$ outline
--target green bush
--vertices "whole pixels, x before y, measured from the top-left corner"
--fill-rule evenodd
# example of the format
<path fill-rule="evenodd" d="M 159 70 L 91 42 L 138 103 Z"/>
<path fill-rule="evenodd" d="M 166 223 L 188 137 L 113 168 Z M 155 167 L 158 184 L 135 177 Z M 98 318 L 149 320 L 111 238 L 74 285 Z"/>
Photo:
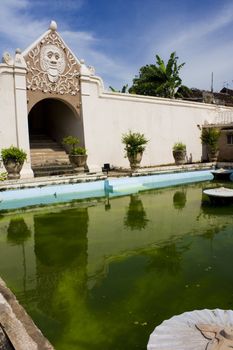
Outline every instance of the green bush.
<path fill-rule="evenodd" d="M 81 147 L 77 147 L 77 146 L 79 143 L 80 142 L 78 138 L 77 137 L 69 136 L 68 136 L 63 138 L 63 144 L 65 144 L 71 146 L 71 149 L 69 153 L 72 155 L 85 155 L 87 154 L 87 150 L 85 148 Z"/>
<path fill-rule="evenodd" d="M 3 162 L 6 162 L 10 160 L 17 162 L 21 164 L 23 164 L 27 157 L 27 154 L 23 150 L 13 146 L 10 146 L 12 147 L 2 149 L 1 151 L 1 155 Z"/>
<path fill-rule="evenodd" d="M 71 154 L 74 155 L 87 155 L 87 150 L 85 148 L 81 147 L 76 147 L 72 149 Z"/>
<path fill-rule="evenodd" d="M 211 127 L 213 128 L 202 128 L 201 139 L 202 144 L 208 145 L 213 150 L 217 150 L 218 148 L 217 146 L 218 142 L 221 132 L 222 131 L 218 128 L 217 128 Z"/>
<path fill-rule="evenodd" d="M 122 135 L 122 143 L 125 144 L 125 148 L 124 149 L 126 152 L 126 156 L 128 155 L 133 156 L 137 154 L 137 153 L 141 153 L 145 150 L 146 146 L 145 146 L 148 142 L 149 140 L 146 139 L 144 135 L 144 134 L 137 133 L 133 133 L 130 131 L 127 133 Z"/>
<path fill-rule="evenodd" d="M 175 143 L 173 147 L 173 151 L 186 151 L 186 145 L 181 142 L 176 142 L 178 143 Z"/>

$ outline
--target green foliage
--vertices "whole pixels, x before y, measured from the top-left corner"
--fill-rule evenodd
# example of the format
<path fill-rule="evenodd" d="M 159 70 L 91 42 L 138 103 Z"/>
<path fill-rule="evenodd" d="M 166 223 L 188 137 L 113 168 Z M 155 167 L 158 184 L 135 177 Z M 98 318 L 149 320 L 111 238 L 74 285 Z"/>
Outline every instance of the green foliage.
<path fill-rule="evenodd" d="M 75 147 L 72 151 L 72 153 L 70 154 L 75 155 L 85 155 L 87 154 L 87 150 L 85 148 L 81 147 Z"/>
<path fill-rule="evenodd" d="M 121 90 L 118 90 L 114 88 L 111 86 L 109 86 L 109 87 L 112 92 L 123 93 L 127 93 L 128 91 L 128 84 L 127 84 L 123 86 Z"/>
<path fill-rule="evenodd" d="M 1 172 L 0 175 L 0 181 L 3 181 L 7 179 L 7 172 Z"/>
<path fill-rule="evenodd" d="M 218 148 L 217 146 L 218 142 L 221 132 L 219 128 L 214 128 L 214 127 L 212 128 L 202 128 L 201 139 L 202 144 L 208 145 L 212 150 L 217 150 Z"/>
<path fill-rule="evenodd" d="M 23 164 L 27 157 L 27 154 L 23 150 L 13 146 L 10 146 L 12 147 L 2 149 L 1 151 L 1 155 L 3 162 L 8 162 L 6 161 L 11 160 L 17 162 L 21 164 Z"/>
<path fill-rule="evenodd" d="M 189 90 L 186 86 L 182 85 L 182 81 L 179 75 L 181 69 L 185 63 L 179 64 L 177 63 L 178 59 L 175 52 L 172 52 L 166 66 L 164 62 L 160 57 L 161 56 L 156 55 L 156 64 L 152 64 L 144 66 L 140 68 L 139 75 L 134 78 L 132 87 L 129 89 L 129 93 L 141 94 L 142 95 L 157 96 L 169 98 L 178 98 L 188 94 Z"/>
<path fill-rule="evenodd" d="M 78 145 L 80 141 L 79 140 L 77 137 L 69 136 L 65 137 L 63 139 L 63 144 L 71 146 L 73 148 L 77 145 Z"/>
<path fill-rule="evenodd" d="M 173 151 L 186 151 L 186 145 L 181 142 L 176 142 L 178 143 L 175 143 L 173 147 Z"/>
<path fill-rule="evenodd" d="M 79 143 L 80 142 L 78 138 L 76 137 L 70 136 L 68 136 L 63 138 L 63 144 L 65 144 L 71 146 L 70 154 L 73 155 L 85 155 L 87 154 L 87 150 L 85 148 L 81 147 L 77 147 L 77 146 Z"/>
<path fill-rule="evenodd" d="M 122 143 L 126 145 L 125 146 L 124 150 L 126 151 L 126 155 L 130 155 L 133 156 L 138 153 L 142 153 L 145 149 L 146 148 L 145 146 L 148 142 L 149 140 L 146 139 L 144 135 L 144 134 L 137 133 L 133 133 L 130 131 L 127 133 L 122 135 Z"/>

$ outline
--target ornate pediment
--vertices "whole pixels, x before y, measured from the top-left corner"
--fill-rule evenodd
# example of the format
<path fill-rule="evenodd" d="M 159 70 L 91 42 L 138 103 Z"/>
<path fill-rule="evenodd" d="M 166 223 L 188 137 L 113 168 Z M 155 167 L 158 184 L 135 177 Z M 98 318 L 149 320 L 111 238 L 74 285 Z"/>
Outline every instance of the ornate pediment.
<path fill-rule="evenodd" d="M 80 65 L 75 57 L 65 44 L 55 29 L 55 27 L 51 25 L 49 30 L 25 55 L 25 59 L 27 66 L 27 89 L 33 91 L 38 90 L 45 93 L 61 94 L 62 95 L 68 94 L 74 96 L 78 94 L 80 89 L 79 77 Z"/>

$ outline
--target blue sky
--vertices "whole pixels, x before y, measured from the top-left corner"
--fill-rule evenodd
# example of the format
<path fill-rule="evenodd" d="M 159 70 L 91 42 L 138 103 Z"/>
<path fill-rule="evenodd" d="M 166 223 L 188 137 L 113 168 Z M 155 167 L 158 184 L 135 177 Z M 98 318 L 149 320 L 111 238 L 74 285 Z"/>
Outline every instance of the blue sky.
<path fill-rule="evenodd" d="M 1 54 L 5 51 L 14 52 L 15 48 L 19 47 L 23 50 L 28 46 L 39 36 L 48 29 L 50 20 L 54 19 L 57 23 L 59 32 L 78 58 L 83 58 L 87 64 L 95 67 L 97 75 L 103 78 L 106 90 L 110 84 L 116 88 L 121 88 L 125 83 L 131 84 L 133 78 L 138 72 L 141 66 L 155 62 L 155 54 L 159 54 L 166 61 L 172 51 L 176 51 L 180 62 L 186 62 L 182 72 L 183 83 L 190 87 L 210 89 L 211 72 L 214 71 L 214 90 L 220 90 L 224 85 L 233 88 L 233 0 L 80 0 L 0 0 L 0 48 Z"/>

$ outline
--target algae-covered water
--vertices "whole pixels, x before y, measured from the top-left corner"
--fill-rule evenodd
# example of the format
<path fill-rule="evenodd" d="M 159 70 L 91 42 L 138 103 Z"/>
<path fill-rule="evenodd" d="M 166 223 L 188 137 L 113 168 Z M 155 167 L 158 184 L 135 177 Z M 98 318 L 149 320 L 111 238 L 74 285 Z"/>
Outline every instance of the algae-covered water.
<path fill-rule="evenodd" d="M 121 350 L 146 349 L 149 336 L 153 329 L 164 320 L 176 314 L 195 309 L 214 308 L 233 309 L 233 206 L 221 207 L 214 207 L 203 201 L 202 194 L 203 187 L 211 186 L 210 182 L 158 190 L 154 190 L 113 199 L 105 198 L 76 202 L 59 207 L 47 207 L 39 210 L 25 211 L 0 216 L 0 275 L 15 293 L 35 322 L 57 350 Z"/>

